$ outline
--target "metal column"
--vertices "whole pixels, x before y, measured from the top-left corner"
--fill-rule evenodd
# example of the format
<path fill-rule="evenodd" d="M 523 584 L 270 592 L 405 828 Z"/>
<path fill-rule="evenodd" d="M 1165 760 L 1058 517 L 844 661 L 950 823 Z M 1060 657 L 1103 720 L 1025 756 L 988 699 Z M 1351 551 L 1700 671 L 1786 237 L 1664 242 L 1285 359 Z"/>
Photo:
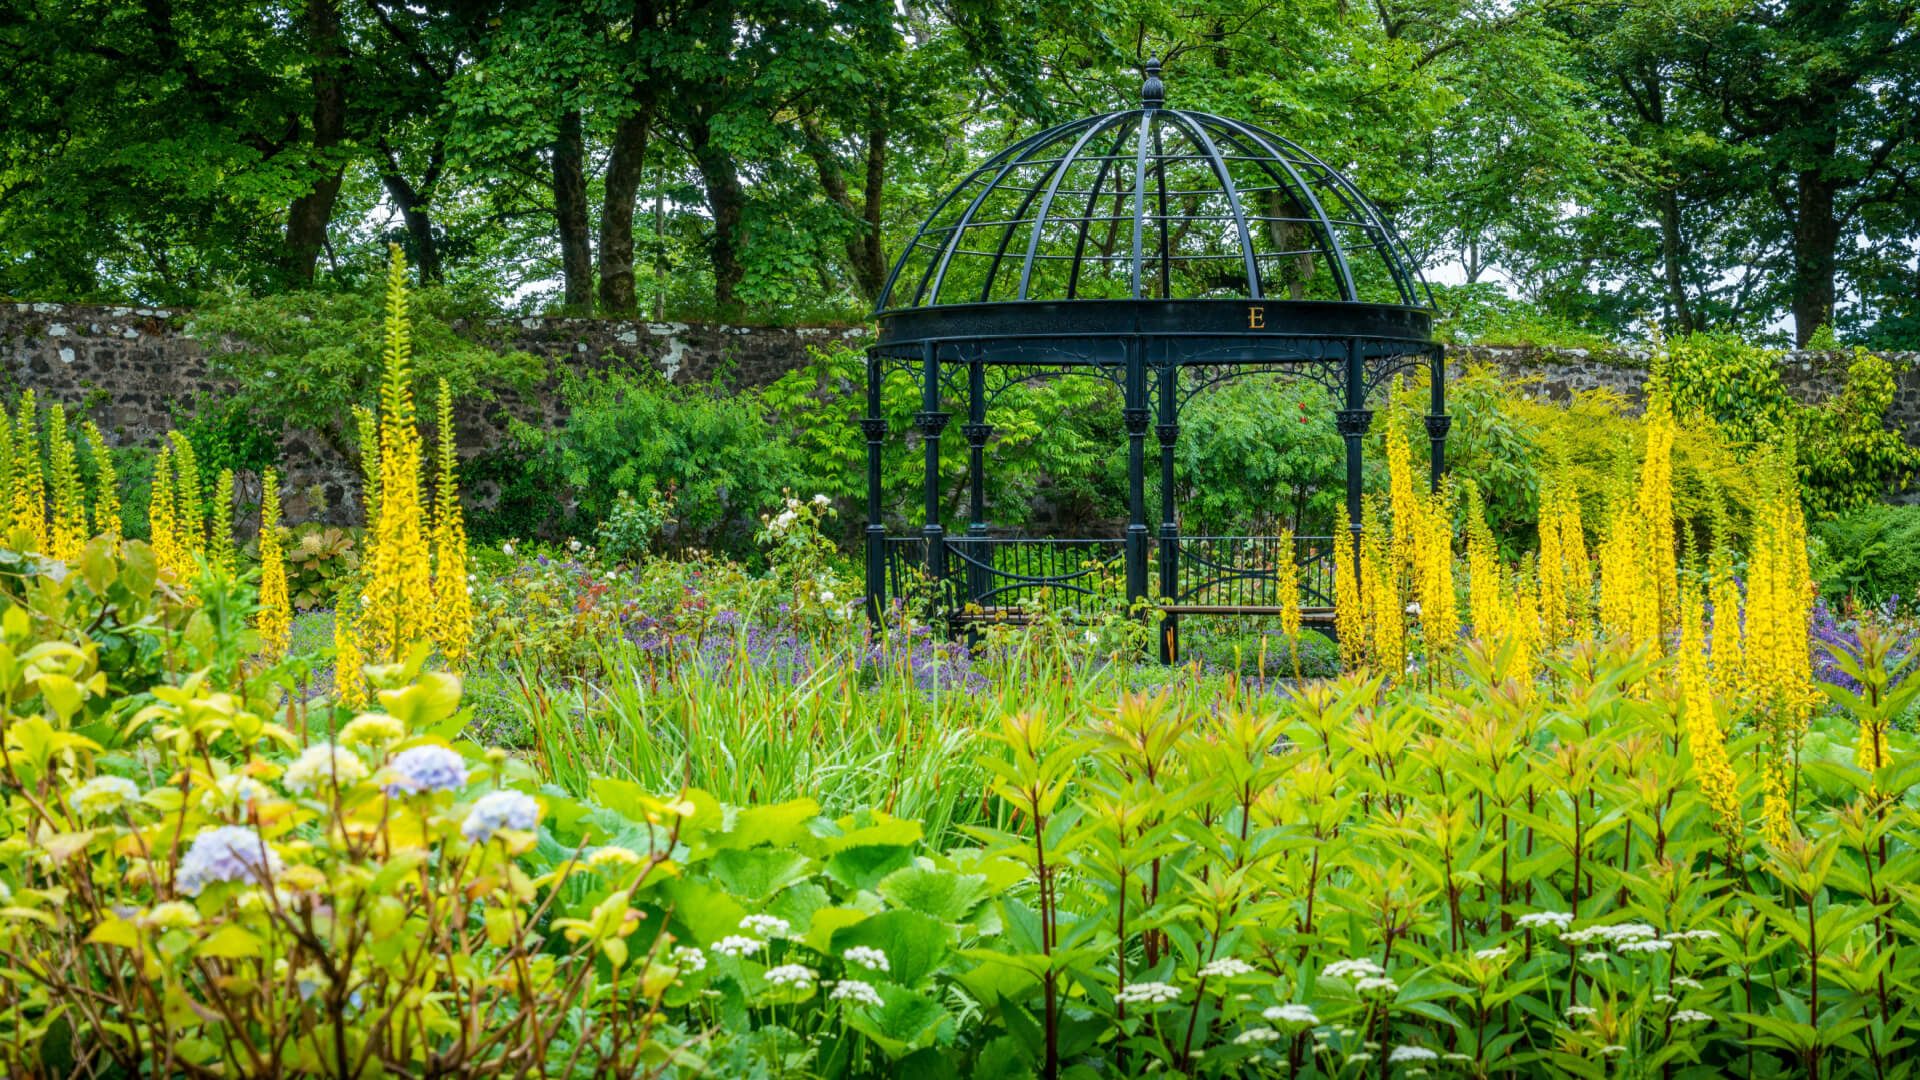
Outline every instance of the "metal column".
<path fill-rule="evenodd" d="M 1446 363 L 1444 350 L 1436 350 L 1430 359 L 1430 404 L 1425 423 L 1431 447 L 1430 462 L 1431 467 L 1430 486 L 1432 491 L 1438 492 L 1445 470 L 1445 455 L 1446 441 L 1452 420 L 1446 409 Z"/>
<path fill-rule="evenodd" d="M 1364 364 L 1360 344 L 1356 341 L 1348 341 L 1345 376 L 1345 407 L 1336 413 L 1336 428 L 1345 441 L 1346 457 L 1346 496 L 1354 566 L 1358 566 L 1363 524 L 1362 505 L 1362 439 L 1369 429 L 1372 413 L 1366 406 L 1366 394 Z"/>
<path fill-rule="evenodd" d="M 866 414 L 860 422 L 867 445 L 867 524 L 865 532 L 866 580 L 866 607 L 869 620 L 877 629 L 885 611 L 887 565 L 885 528 L 881 508 L 881 455 L 884 441 L 888 433 L 888 423 L 882 414 L 883 361 L 874 351 L 868 350 L 866 364 Z"/>
<path fill-rule="evenodd" d="M 1144 498 L 1144 441 L 1150 422 L 1151 411 L 1147 406 L 1147 395 L 1143 340 L 1137 337 L 1127 339 L 1124 420 L 1128 435 L 1129 520 L 1125 541 L 1128 614 L 1134 613 L 1147 596 L 1147 549 L 1148 531 Z"/>
<path fill-rule="evenodd" d="M 1160 445 L 1160 501 L 1161 521 L 1159 534 L 1160 592 L 1162 603 L 1170 605 L 1178 601 L 1179 589 L 1179 529 L 1175 511 L 1175 466 L 1174 451 L 1179 431 L 1177 420 L 1178 369 L 1175 365 L 1162 363 L 1158 371 L 1158 390 L 1156 434 Z M 1179 659 L 1179 615 L 1168 613 L 1163 615 L 1160 639 L 1160 657 L 1163 663 L 1173 663 Z"/>
<path fill-rule="evenodd" d="M 925 469 L 923 480 L 925 557 L 927 573 L 933 584 L 941 605 L 946 606 L 949 599 L 945 592 L 946 567 L 945 534 L 940 521 L 940 437 L 950 418 L 950 414 L 941 410 L 941 386 L 936 344 L 928 343 L 923 346 L 922 409 L 916 416 L 916 424 L 924 439 Z"/>
<path fill-rule="evenodd" d="M 993 427 L 985 422 L 986 401 L 984 383 L 984 366 L 977 354 L 969 362 L 969 395 L 968 422 L 961 428 L 969 446 L 970 518 L 967 532 L 966 597 L 969 602 L 979 603 L 991 588 L 990 545 L 981 542 L 989 533 L 984 516 L 984 446 L 993 434 Z"/>

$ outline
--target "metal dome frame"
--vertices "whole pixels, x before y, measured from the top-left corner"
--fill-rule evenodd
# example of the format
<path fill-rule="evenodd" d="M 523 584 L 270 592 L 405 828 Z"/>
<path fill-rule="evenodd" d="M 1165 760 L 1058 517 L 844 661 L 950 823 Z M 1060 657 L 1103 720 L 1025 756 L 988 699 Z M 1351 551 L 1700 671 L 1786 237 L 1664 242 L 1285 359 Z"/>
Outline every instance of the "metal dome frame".
<path fill-rule="evenodd" d="M 1333 537 L 1297 537 L 1295 552 L 1278 553 L 1276 537 L 1182 537 L 1172 483 L 1181 408 L 1197 391 L 1248 374 L 1290 372 L 1316 380 L 1338 401 L 1331 418 L 1345 442 L 1349 541 L 1357 546 L 1361 528 L 1361 443 L 1373 417 L 1367 401 L 1396 374 L 1426 366 L 1430 375 L 1431 485 L 1441 482 L 1448 429 L 1443 352 L 1432 340 L 1432 297 L 1409 251 L 1386 219 L 1342 173 L 1284 138 L 1245 122 L 1166 107 L 1158 62 L 1148 61 L 1140 107 L 1073 120 L 1021 140 L 972 171 L 939 202 L 895 262 L 877 302 L 878 341 L 867 351 L 867 601 L 870 618 L 881 619 L 889 591 L 900 592 L 908 566 L 924 567 L 952 621 L 1004 617 L 1011 602 L 1046 589 L 1088 593 L 1091 573 L 1123 561 L 1130 610 L 1148 600 L 1149 563 L 1158 561 L 1162 659 L 1177 657 L 1179 616 L 1190 614 L 1275 614 L 1292 602 L 1324 630 L 1331 624 Z M 1128 446 L 1129 520 L 1122 541 L 992 538 L 985 517 L 983 482 L 990 404 L 1011 386 L 1066 374 L 1107 378 L 1121 391 Z M 918 537 L 889 537 L 882 522 L 880 464 L 889 428 L 881 407 L 884 380 L 897 371 L 916 381 L 922 401 L 914 422 L 923 440 L 925 519 Z M 950 400 L 966 404 L 971 516 L 964 537 L 948 537 L 941 520 L 939 452 Z M 1145 501 L 1145 439 L 1151 426 L 1160 444 L 1158 546 L 1151 548 Z M 1306 571 L 1299 599 L 1272 596 L 1275 559 L 1289 556 Z"/>

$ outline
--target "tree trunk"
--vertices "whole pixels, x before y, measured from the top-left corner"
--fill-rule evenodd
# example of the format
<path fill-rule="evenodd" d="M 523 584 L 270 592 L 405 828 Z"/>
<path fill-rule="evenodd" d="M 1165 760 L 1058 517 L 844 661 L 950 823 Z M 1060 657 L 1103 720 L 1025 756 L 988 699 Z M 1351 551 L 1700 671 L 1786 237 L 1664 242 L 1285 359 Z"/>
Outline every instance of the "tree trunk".
<path fill-rule="evenodd" d="M 1796 199 L 1793 242 L 1794 270 L 1792 305 L 1797 346 L 1805 347 L 1818 327 L 1832 321 L 1835 299 L 1836 255 L 1841 229 L 1835 213 L 1835 196 L 1839 185 L 1827 176 L 1823 167 L 1801 169 L 1796 176 Z M 1823 159 L 1832 158 L 1830 152 L 1822 155 Z"/>
<path fill-rule="evenodd" d="M 605 191 L 600 218 L 599 255 L 599 303 L 602 314 L 632 315 L 637 309 L 633 233 L 637 192 L 644 177 L 644 160 L 648 144 L 651 104 L 618 123 L 604 182 Z"/>
<path fill-rule="evenodd" d="M 318 175 L 311 188 L 293 200 L 288 213 L 284 258 L 292 281 L 309 286 L 313 281 L 316 262 L 326 242 L 328 227 L 342 181 L 343 164 L 330 153 L 345 141 L 345 45 L 336 0 L 307 0 L 304 18 L 313 60 L 309 75 L 313 96 L 311 154 L 308 164 Z"/>
<path fill-rule="evenodd" d="M 855 262 L 855 277 L 864 297 L 874 301 L 885 283 L 888 270 L 882 235 L 882 218 L 886 176 L 888 130 L 877 125 L 868 134 L 867 170 L 864 187 L 863 216 L 866 227 L 863 242 L 862 259 Z"/>
<path fill-rule="evenodd" d="M 390 197 L 400 210 L 414 249 L 413 257 L 422 287 L 442 282 L 443 269 L 432 227 L 429 208 L 430 193 L 438 177 L 444 160 L 442 151 L 436 148 L 422 185 L 417 189 L 401 172 L 396 157 L 382 140 L 387 154 L 388 168 L 381 170 L 381 180 Z"/>
<path fill-rule="evenodd" d="M 563 304 L 570 309 L 583 312 L 592 302 L 592 255 L 586 205 L 583 116 L 578 109 L 562 113 L 551 159 L 555 213 L 560 246 L 564 289 Z"/>
<path fill-rule="evenodd" d="M 738 175 L 737 163 L 729 152 L 713 143 L 706 117 L 696 114 L 689 125 L 687 133 L 693 156 L 706 188 L 714 229 L 711 254 L 715 278 L 715 301 L 719 314 L 725 316 L 737 310 L 736 289 L 745 274 L 740 254 L 746 242 L 742 226 L 746 199 Z"/>
<path fill-rule="evenodd" d="M 1681 219 L 1677 193 L 1670 187 L 1662 186 L 1658 196 L 1660 211 L 1663 264 L 1669 304 L 1676 332 L 1682 335 L 1693 333 L 1697 329 L 1687 299 L 1684 283 L 1682 250 Z"/>

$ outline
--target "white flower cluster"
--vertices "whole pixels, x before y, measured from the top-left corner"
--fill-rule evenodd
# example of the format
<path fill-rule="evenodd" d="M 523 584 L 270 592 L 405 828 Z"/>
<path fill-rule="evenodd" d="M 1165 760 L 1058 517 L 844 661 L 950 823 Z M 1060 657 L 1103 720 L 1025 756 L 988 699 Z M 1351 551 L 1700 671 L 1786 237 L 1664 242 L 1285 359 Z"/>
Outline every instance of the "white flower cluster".
<path fill-rule="evenodd" d="M 1615 947 L 1622 953 L 1633 952 L 1653 952 L 1669 950 L 1674 947 L 1671 941 L 1656 939 L 1647 939 L 1622 942 Z"/>
<path fill-rule="evenodd" d="M 1660 933 L 1653 927 L 1643 923 L 1622 923 L 1618 924 L 1588 926 L 1580 930 L 1561 933 L 1560 940 L 1568 944 L 1581 945 L 1598 942 L 1613 945 L 1616 949 L 1635 942 L 1658 939 Z"/>
<path fill-rule="evenodd" d="M 1705 1012 L 1689 1009 L 1675 1011 L 1672 1018 L 1675 1022 L 1684 1023 L 1706 1022 L 1711 1020 L 1711 1016 Z"/>
<path fill-rule="evenodd" d="M 1180 989 L 1164 982 L 1149 981 L 1130 984 L 1116 994 L 1115 1001 L 1119 1004 L 1143 1004 L 1156 1005 L 1169 1003 L 1178 1000 L 1181 994 Z"/>
<path fill-rule="evenodd" d="M 830 1000 L 839 1001 L 850 1001 L 856 1004 L 879 1007 L 884 1003 L 875 988 L 868 983 L 856 980 L 840 980 L 829 996 Z"/>
<path fill-rule="evenodd" d="M 799 964 L 786 964 L 767 970 L 765 977 L 768 982 L 775 986 L 786 986 L 791 985 L 799 989 L 809 988 L 815 983 L 817 976 L 813 970 Z"/>
<path fill-rule="evenodd" d="M 1262 1025 L 1249 1028 L 1243 1031 L 1233 1039 L 1235 1045 L 1245 1045 L 1263 1043 L 1276 1041 L 1282 1037 L 1281 1033 L 1270 1027 Z"/>
<path fill-rule="evenodd" d="M 1700 980 L 1685 976 L 1675 976 L 1672 980 L 1672 984 L 1676 987 L 1688 989 L 1703 989 L 1704 985 Z"/>
<path fill-rule="evenodd" d="M 1234 957 L 1224 957 L 1211 962 L 1199 969 L 1198 976 L 1204 979 L 1221 978 L 1230 978 L 1252 974 L 1255 969 L 1244 961 Z"/>
<path fill-rule="evenodd" d="M 70 804 L 84 815 L 94 815 L 110 812 L 140 797 L 139 787 L 132 781 L 118 776 L 100 775 L 89 780 L 72 791 L 69 796 Z"/>
<path fill-rule="evenodd" d="M 790 932 L 790 923 L 781 917 L 761 914 L 747 915 L 740 921 L 739 928 L 769 939 L 784 937 Z"/>
<path fill-rule="evenodd" d="M 1564 931 L 1570 927 L 1573 917 L 1571 913 L 1551 911 L 1542 911 L 1522 915 L 1516 921 L 1518 925 L 1524 928 L 1552 928 L 1559 931 Z"/>
<path fill-rule="evenodd" d="M 869 970 L 884 972 L 890 971 L 888 957 L 881 949 L 865 946 L 854 946 L 845 950 L 843 957 L 847 963 L 856 964 Z"/>
<path fill-rule="evenodd" d="M 322 743 L 309 746 L 286 770 L 283 779 L 287 789 L 295 793 L 305 793 L 336 782 L 345 787 L 366 778 L 368 774 L 366 767 L 357 755 L 333 744 Z"/>
<path fill-rule="evenodd" d="M 1566 1018 L 1571 1019 L 1589 1017 L 1597 1015 L 1598 1010 L 1590 1006 L 1576 1005 L 1567 1006 L 1565 1012 Z"/>
<path fill-rule="evenodd" d="M 1478 950 L 1474 953 L 1475 959 L 1486 961 L 1497 960 L 1507 955 L 1508 949 L 1503 945 Z"/>
<path fill-rule="evenodd" d="M 719 942 L 712 946 L 712 950 L 721 955 L 731 957 L 739 957 L 755 953 L 765 946 L 763 942 L 756 939 L 738 935 L 728 935 Z"/>
<path fill-rule="evenodd" d="M 1382 977 L 1364 977 L 1355 982 L 1355 991 L 1360 994 L 1377 993 L 1384 995 L 1397 994 L 1400 988 L 1398 983 L 1390 978 Z"/>
<path fill-rule="evenodd" d="M 1385 969 L 1376 962 L 1368 958 L 1353 958 L 1329 963 L 1323 973 L 1326 977 L 1341 978 L 1379 976 L 1385 975 Z"/>
<path fill-rule="evenodd" d="M 1438 1053 L 1430 1049 L 1416 1046 L 1401 1046 L 1393 1048 L 1388 1057 L 1389 1063 L 1396 1063 L 1420 1061 L 1433 1061 L 1438 1059 Z"/>
<path fill-rule="evenodd" d="M 704 970 L 708 963 L 705 955 L 700 949 L 682 946 L 675 948 L 670 955 L 674 965 L 690 972 L 696 973 Z"/>
<path fill-rule="evenodd" d="M 1302 1003 L 1290 1003 L 1268 1008 L 1262 1012 L 1263 1018 L 1271 1022 L 1306 1025 L 1316 1025 L 1321 1021 L 1309 1005 Z"/>
<path fill-rule="evenodd" d="M 1681 942 L 1697 940 L 1711 940 L 1716 939 L 1720 936 L 1717 931 L 1709 929 L 1695 929 L 1691 930 L 1672 932 L 1664 935 L 1664 940 L 1672 942 Z"/>

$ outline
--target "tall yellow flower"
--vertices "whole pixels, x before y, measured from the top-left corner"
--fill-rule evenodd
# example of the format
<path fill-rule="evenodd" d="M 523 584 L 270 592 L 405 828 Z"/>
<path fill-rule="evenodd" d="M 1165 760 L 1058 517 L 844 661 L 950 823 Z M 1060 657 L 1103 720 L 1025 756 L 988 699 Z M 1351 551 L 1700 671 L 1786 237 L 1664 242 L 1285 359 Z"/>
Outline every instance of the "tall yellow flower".
<path fill-rule="evenodd" d="M 45 485 L 38 433 L 38 409 L 34 391 L 30 389 L 22 393 L 15 420 L 14 441 L 15 463 L 11 505 L 12 529 L 26 532 L 33 551 L 48 552 L 50 544 L 45 495 Z"/>
<path fill-rule="evenodd" d="M 1370 624 L 1372 656 L 1377 667 L 1391 679 L 1398 680 L 1406 668 L 1404 609 L 1398 582 L 1399 560 L 1392 547 L 1382 542 L 1381 531 L 1370 522 L 1362 544 L 1361 588 L 1367 599 L 1367 613 Z M 1394 546 L 1400 542 L 1396 536 Z"/>
<path fill-rule="evenodd" d="M 1539 599 L 1541 612 L 1543 641 L 1550 647 L 1562 641 L 1563 619 L 1567 606 L 1567 593 L 1564 574 L 1565 564 L 1558 513 L 1558 477 L 1543 482 L 1539 495 L 1537 515 Z"/>
<path fill-rule="evenodd" d="M 431 635 L 436 607 L 432 578 L 432 554 L 422 506 L 422 450 L 411 387 L 411 348 L 404 260 L 397 245 L 391 246 L 386 303 L 386 339 L 378 434 L 378 488 L 376 513 L 369 541 L 365 578 L 352 631 L 356 650 L 370 663 L 385 664 L 403 660 L 415 642 Z M 344 700 L 355 703 L 364 700 L 365 690 L 356 672 L 336 664 L 336 677 Z"/>
<path fill-rule="evenodd" d="M 1714 826 L 1732 847 L 1739 842 L 1744 825 L 1738 783 L 1726 750 L 1724 732 L 1716 716 L 1713 691 L 1708 679 L 1700 596 L 1690 588 L 1683 596 L 1683 638 L 1679 659 L 1688 744 L 1693 763 L 1694 777 L 1713 816 Z"/>
<path fill-rule="evenodd" d="M 259 596 L 260 611 L 257 617 L 256 628 L 261 638 L 263 654 L 272 662 L 286 657 L 290 643 L 292 617 L 281 530 L 281 505 L 277 472 L 268 468 L 263 474 L 259 550 L 261 569 Z"/>
<path fill-rule="evenodd" d="M 1501 606 L 1502 572 L 1490 529 L 1486 522 L 1484 504 L 1477 487 L 1469 487 L 1468 540 L 1469 606 L 1473 632 L 1484 644 L 1492 646 L 1501 622 Z"/>
<path fill-rule="evenodd" d="M 178 530 L 172 464 L 172 447 L 163 442 L 155 458 L 149 509 L 149 532 L 156 561 L 161 570 L 177 579 L 183 578 L 182 557 L 178 544 Z"/>
<path fill-rule="evenodd" d="M 1523 566 L 1516 569 L 1504 598 L 1500 648 L 1512 650 L 1499 675 L 1504 679 L 1516 681 L 1522 689 L 1523 696 L 1530 696 L 1536 660 L 1541 642 L 1538 590 L 1534 577 Z"/>
<path fill-rule="evenodd" d="M 378 519 L 378 501 L 380 478 L 380 426 L 377 414 L 363 405 L 355 404 L 352 408 L 360 452 L 362 475 L 361 507 L 363 520 L 370 525 Z"/>
<path fill-rule="evenodd" d="M 1678 621 L 1676 533 L 1672 505 L 1672 452 L 1676 428 L 1665 393 L 1656 391 L 1650 395 L 1643 425 L 1647 435 L 1647 445 L 1635 501 L 1641 530 L 1641 557 L 1644 563 L 1651 608 L 1635 607 L 1635 641 L 1659 651 L 1661 631 Z"/>
<path fill-rule="evenodd" d="M 445 378 L 438 381 L 437 416 L 437 485 L 435 494 L 433 528 L 434 566 L 434 636 L 448 665 L 457 666 L 466 656 L 472 633 L 472 607 L 467 568 L 467 540 L 457 480 L 458 457 L 453 425 L 451 396 Z M 1298 623 L 1297 603 L 1283 608 Z M 1282 550 L 1291 556 L 1291 540 L 1283 541 Z"/>
<path fill-rule="evenodd" d="M 1355 545 L 1344 530 L 1334 540 L 1335 580 L 1335 626 L 1343 667 L 1352 672 L 1364 665 L 1367 650 L 1365 603 L 1361 570 L 1357 564 Z"/>
<path fill-rule="evenodd" d="M 1577 639 L 1587 634 L 1592 595 L 1592 567 L 1585 541 L 1580 488 L 1569 472 L 1563 472 L 1557 483 L 1553 527 L 1556 531 L 1562 566 L 1561 574 L 1565 605 L 1564 616 L 1570 637 Z"/>
<path fill-rule="evenodd" d="M 235 551 L 233 541 L 234 472 L 229 468 L 221 471 L 217 480 L 208 549 L 209 558 L 216 565 L 231 573 L 235 565 Z"/>
<path fill-rule="evenodd" d="M 183 570 L 190 571 L 196 556 L 206 552 L 206 514 L 195 452 L 190 441 L 179 431 L 168 432 L 174 454 L 175 486 L 174 510 L 176 531 L 175 536 Z"/>
<path fill-rule="evenodd" d="M 1389 470 L 1389 495 L 1388 510 L 1393 532 L 1393 576 L 1397 578 L 1400 569 L 1415 564 L 1419 558 L 1419 529 L 1417 524 L 1419 512 L 1412 480 L 1409 445 L 1403 428 L 1397 423 L 1390 422 L 1386 425 L 1385 455 Z"/>
<path fill-rule="evenodd" d="M 75 450 L 68 434 L 64 407 L 56 402 L 49 410 L 48 440 L 53 492 L 53 510 L 48 549 L 55 558 L 70 562 L 79 560 L 89 537 L 89 531 L 84 496 Z"/>
<path fill-rule="evenodd" d="M 96 479 L 94 510 L 94 524 L 99 533 L 117 545 L 122 537 L 121 505 L 117 485 L 117 475 L 110 450 L 99 428 L 91 419 L 84 426 L 90 456 L 94 464 Z"/>
<path fill-rule="evenodd" d="M 1454 583 L 1450 504 L 1446 492 L 1429 494 L 1418 501 L 1423 525 L 1420 544 L 1421 562 L 1419 581 L 1420 618 L 1429 664 L 1442 678 L 1452 672 L 1451 656 L 1458 643 L 1459 627 L 1458 604 Z"/>
<path fill-rule="evenodd" d="M 1301 627 L 1300 590 L 1294 538 L 1291 529 L 1283 529 L 1278 539 L 1278 555 L 1275 570 L 1275 590 L 1279 601 L 1282 631 L 1289 644 L 1296 680 L 1301 676 L 1299 657 Z"/>

